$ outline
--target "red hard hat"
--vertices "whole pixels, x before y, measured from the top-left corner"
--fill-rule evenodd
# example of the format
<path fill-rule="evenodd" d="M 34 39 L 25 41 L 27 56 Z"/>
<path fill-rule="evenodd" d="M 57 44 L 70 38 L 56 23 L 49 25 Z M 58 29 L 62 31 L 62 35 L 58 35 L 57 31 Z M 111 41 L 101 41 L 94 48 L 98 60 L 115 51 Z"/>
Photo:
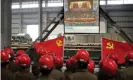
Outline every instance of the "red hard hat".
<path fill-rule="evenodd" d="M 91 58 L 89 61 L 89 65 L 90 63 L 95 69 L 95 64 L 93 60 Z"/>
<path fill-rule="evenodd" d="M 89 72 L 94 73 L 94 65 L 90 64 L 89 63 L 87 68 Z"/>
<path fill-rule="evenodd" d="M 102 69 L 104 73 L 108 75 L 109 76 L 111 76 L 116 75 L 117 71 L 117 66 L 116 62 L 112 59 L 106 59 L 103 63 Z"/>
<path fill-rule="evenodd" d="M 24 50 L 18 50 L 16 53 L 16 57 L 21 56 L 21 55 L 26 53 L 25 52 Z"/>
<path fill-rule="evenodd" d="M 19 65 L 19 56 L 17 57 L 16 58 L 14 61 L 15 64 L 18 65 Z"/>
<path fill-rule="evenodd" d="M 30 66 L 31 62 L 31 60 L 29 56 L 27 55 L 22 55 L 17 58 L 18 60 L 18 64 L 22 66 Z M 17 63 L 17 62 L 16 61 L 16 63 Z"/>
<path fill-rule="evenodd" d="M 87 50 L 81 49 L 79 50 L 78 51 L 76 55 L 76 59 L 78 60 L 87 62 L 89 59 L 89 54 Z"/>
<path fill-rule="evenodd" d="M 53 58 L 52 60 L 49 55 L 45 55 L 41 57 L 39 61 L 40 66 L 41 68 L 52 69 L 54 66 Z"/>
<path fill-rule="evenodd" d="M 71 58 L 67 59 L 66 64 L 66 66 L 71 66 L 71 59 L 69 59 Z"/>
<path fill-rule="evenodd" d="M 40 57 L 47 54 L 47 50 L 42 47 L 39 47 L 38 51 L 37 52 L 39 57 Z"/>
<path fill-rule="evenodd" d="M 100 67 L 104 66 L 103 65 L 103 61 L 104 63 L 105 59 L 101 59 L 99 62 Z"/>
<path fill-rule="evenodd" d="M 20 56 L 24 55 L 22 56 L 29 56 L 26 54 L 22 54 L 18 56 L 16 56 L 16 59 L 14 61 L 15 64 L 19 65 L 19 60 Z"/>
<path fill-rule="evenodd" d="M 10 58 L 10 56 L 5 50 L 1 50 L 0 57 L 1 57 L 1 61 L 4 62 L 8 62 Z"/>
<path fill-rule="evenodd" d="M 92 73 L 94 73 L 95 64 L 93 60 L 91 58 L 89 61 L 88 67 L 88 71 Z"/>
<path fill-rule="evenodd" d="M 9 56 L 13 56 L 14 54 L 14 52 L 12 48 L 6 48 L 5 51 L 9 54 L 11 55 Z"/>
<path fill-rule="evenodd" d="M 56 66 L 62 66 L 63 65 L 63 61 L 62 57 L 58 56 L 54 56 L 54 62 Z"/>
<path fill-rule="evenodd" d="M 133 60 L 133 51 L 128 51 L 130 52 L 127 52 L 125 57 L 129 60 Z"/>
<path fill-rule="evenodd" d="M 56 54 L 51 51 L 48 51 L 47 54 L 52 56 L 56 56 Z"/>
<path fill-rule="evenodd" d="M 76 64 L 76 55 L 75 55 L 70 58 L 71 60 L 71 64 Z"/>
<path fill-rule="evenodd" d="M 109 59 L 112 59 L 117 63 L 118 58 L 116 54 L 114 53 L 110 54 L 108 56 Z"/>

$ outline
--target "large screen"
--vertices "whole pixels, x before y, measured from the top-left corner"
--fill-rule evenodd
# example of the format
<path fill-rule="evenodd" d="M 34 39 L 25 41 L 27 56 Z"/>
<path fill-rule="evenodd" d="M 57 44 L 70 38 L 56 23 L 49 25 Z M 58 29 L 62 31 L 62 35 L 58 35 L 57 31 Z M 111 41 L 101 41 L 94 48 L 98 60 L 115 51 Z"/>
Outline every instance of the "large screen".
<path fill-rule="evenodd" d="M 99 0 L 64 0 L 64 12 L 65 10 L 64 15 L 65 29 L 65 33 L 99 33 Z"/>

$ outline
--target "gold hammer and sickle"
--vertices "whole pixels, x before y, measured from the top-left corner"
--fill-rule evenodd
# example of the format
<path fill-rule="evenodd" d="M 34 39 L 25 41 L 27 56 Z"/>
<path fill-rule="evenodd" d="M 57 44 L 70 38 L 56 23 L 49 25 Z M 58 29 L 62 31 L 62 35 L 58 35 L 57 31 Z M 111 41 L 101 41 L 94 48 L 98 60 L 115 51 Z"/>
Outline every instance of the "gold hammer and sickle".
<path fill-rule="evenodd" d="M 108 42 L 106 48 L 109 49 L 113 49 L 114 48 L 114 44 L 110 42 Z"/>
<path fill-rule="evenodd" d="M 63 44 L 64 43 L 60 40 L 57 40 L 56 42 L 57 46 L 62 46 Z"/>

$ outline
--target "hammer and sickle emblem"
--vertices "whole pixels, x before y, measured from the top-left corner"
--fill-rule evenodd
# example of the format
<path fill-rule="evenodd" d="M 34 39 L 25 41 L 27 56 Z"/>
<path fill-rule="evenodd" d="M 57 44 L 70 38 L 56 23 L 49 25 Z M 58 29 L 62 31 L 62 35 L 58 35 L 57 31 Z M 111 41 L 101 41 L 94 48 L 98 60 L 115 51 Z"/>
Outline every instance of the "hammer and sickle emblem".
<path fill-rule="evenodd" d="M 57 40 L 56 42 L 57 46 L 62 46 L 63 44 L 64 43 L 60 40 Z"/>
<path fill-rule="evenodd" d="M 113 49 L 114 48 L 114 44 L 110 42 L 108 42 L 106 46 L 107 49 Z"/>

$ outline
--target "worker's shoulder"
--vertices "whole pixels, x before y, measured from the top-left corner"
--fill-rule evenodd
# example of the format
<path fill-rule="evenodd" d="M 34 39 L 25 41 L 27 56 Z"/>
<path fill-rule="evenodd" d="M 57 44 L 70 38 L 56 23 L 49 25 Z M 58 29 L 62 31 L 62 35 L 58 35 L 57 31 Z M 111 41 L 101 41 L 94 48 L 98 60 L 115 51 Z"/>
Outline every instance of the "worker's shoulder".
<path fill-rule="evenodd" d="M 51 73 L 55 73 L 58 74 L 63 75 L 64 73 L 58 70 L 54 69 L 53 69 Z"/>
<path fill-rule="evenodd" d="M 10 70 L 6 69 L 1 69 L 1 80 L 13 80 L 14 76 L 14 75 Z"/>
<path fill-rule="evenodd" d="M 85 77 L 89 79 L 96 80 L 97 80 L 97 76 L 96 75 L 89 72 L 78 72 L 74 73 L 69 76 L 70 78 L 79 77 Z"/>
<path fill-rule="evenodd" d="M 36 80 L 56 80 L 51 77 L 47 77 L 41 76 Z"/>
<path fill-rule="evenodd" d="M 50 78 L 48 79 L 36 79 L 39 80 L 56 80 L 51 78 Z"/>
<path fill-rule="evenodd" d="M 22 74 L 26 76 L 32 76 L 34 75 L 30 72 L 19 72 L 19 71 L 14 74 L 16 75 L 22 75 Z"/>
<path fill-rule="evenodd" d="M 122 70 L 133 70 L 133 66 L 129 67 Z"/>
<path fill-rule="evenodd" d="M 71 74 L 71 76 L 76 76 L 76 75 L 79 75 L 80 76 L 80 75 L 83 76 L 83 75 L 86 76 L 86 75 L 89 76 L 90 75 L 90 76 L 97 76 L 89 72 L 76 72 L 76 73 Z M 82 75 L 81 74 L 82 74 Z"/>
<path fill-rule="evenodd" d="M 129 72 L 133 72 L 133 66 L 126 68 L 121 70 L 120 72 L 124 73 Z"/>
<path fill-rule="evenodd" d="M 9 73 L 9 75 L 13 75 L 13 72 L 12 72 L 8 69 L 1 68 L 1 73 L 3 73 L 4 75 L 4 73 L 8 75 Z"/>
<path fill-rule="evenodd" d="M 131 67 L 129 67 L 121 70 L 120 74 L 120 78 L 121 76 L 123 80 L 133 80 L 133 66 Z"/>

